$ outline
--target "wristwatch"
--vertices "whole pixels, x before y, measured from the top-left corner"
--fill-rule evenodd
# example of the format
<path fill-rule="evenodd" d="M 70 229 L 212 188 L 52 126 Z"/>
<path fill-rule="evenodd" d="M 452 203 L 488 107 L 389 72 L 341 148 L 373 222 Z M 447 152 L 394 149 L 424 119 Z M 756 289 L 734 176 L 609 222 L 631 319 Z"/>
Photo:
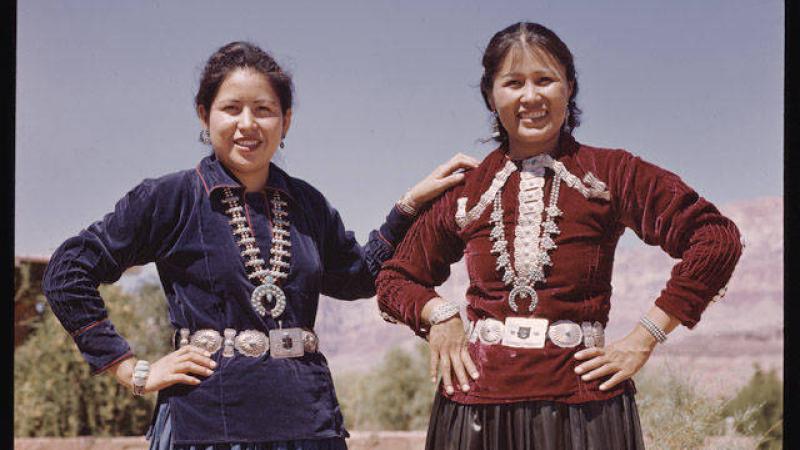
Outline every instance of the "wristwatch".
<path fill-rule="evenodd" d="M 458 314 L 460 309 L 458 305 L 454 303 L 448 302 L 444 302 L 446 303 L 441 303 L 433 307 L 432 311 L 429 319 L 430 325 L 436 325 L 449 319 Z"/>
<path fill-rule="evenodd" d="M 144 360 L 138 360 L 135 365 L 133 375 L 133 394 L 139 396 L 144 395 L 144 391 L 149 374 L 150 366 L 148 361 Z"/>

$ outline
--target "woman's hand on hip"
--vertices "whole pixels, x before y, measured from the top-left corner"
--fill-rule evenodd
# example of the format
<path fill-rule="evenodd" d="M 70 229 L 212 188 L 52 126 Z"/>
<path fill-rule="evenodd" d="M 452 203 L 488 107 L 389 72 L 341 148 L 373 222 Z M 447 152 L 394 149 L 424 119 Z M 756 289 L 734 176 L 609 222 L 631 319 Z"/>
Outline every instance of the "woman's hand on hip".
<path fill-rule="evenodd" d="M 203 377 L 210 376 L 216 366 L 216 362 L 210 358 L 210 352 L 195 346 L 187 345 L 166 355 L 151 365 L 150 372 L 144 391 L 147 393 L 161 390 L 175 384 L 186 384 L 195 385 L 200 384 L 201 380 L 196 375 Z"/>
<path fill-rule="evenodd" d="M 575 372 L 581 376 L 582 380 L 587 381 L 609 376 L 611 376 L 599 386 L 600 390 L 608 390 L 625 380 L 630 378 L 640 370 L 648 360 L 655 345 L 655 340 L 647 334 L 643 334 L 636 330 L 622 339 L 604 347 L 594 347 L 582 350 L 575 354 L 575 358 L 584 362 L 576 367 Z"/>
<path fill-rule="evenodd" d="M 454 394 L 453 381 L 453 373 L 463 392 L 469 391 L 469 380 L 467 373 L 473 379 L 478 379 L 479 373 L 468 352 L 468 341 L 464 329 L 462 319 L 457 315 L 436 325 L 432 325 L 428 337 L 430 352 L 430 376 L 435 383 L 440 373 L 447 394 Z"/>
<path fill-rule="evenodd" d="M 449 188 L 463 181 L 465 175 L 463 171 L 472 169 L 478 166 L 479 161 L 470 156 L 459 153 L 450 158 L 450 160 L 439 166 L 425 178 L 412 187 L 403 197 L 402 201 L 417 210 L 424 205 L 437 197 Z"/>

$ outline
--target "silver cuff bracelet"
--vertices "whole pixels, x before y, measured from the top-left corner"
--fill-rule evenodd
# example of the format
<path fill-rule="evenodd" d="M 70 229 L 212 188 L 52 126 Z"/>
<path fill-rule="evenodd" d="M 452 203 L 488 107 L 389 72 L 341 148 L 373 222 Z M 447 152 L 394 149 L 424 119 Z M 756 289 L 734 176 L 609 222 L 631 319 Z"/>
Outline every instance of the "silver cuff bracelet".
<path fill-rule="evenodd" d="M 646 316 L 642 316 L 640 320 L 640 324 L 653 336 L 658 343 L 664 343 L 667 339 L 666 333 Z"/>
<path fill-rule="evenodd" d="M 145 360 L 138 360 L 135 365 L 132 377 L 133 395 L 140 396 L 144 395 L 144 391 L 149 374 L 150 368 L 149 362 Z"/>

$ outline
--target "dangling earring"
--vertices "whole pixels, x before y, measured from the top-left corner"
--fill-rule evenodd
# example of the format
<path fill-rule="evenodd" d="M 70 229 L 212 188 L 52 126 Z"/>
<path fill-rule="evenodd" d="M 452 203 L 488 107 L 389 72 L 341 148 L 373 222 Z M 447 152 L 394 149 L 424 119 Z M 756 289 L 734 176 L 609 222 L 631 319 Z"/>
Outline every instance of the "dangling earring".
<path fill-rule="evenodd" d="M 285 137 L 283 137 L 282 136 L 281 141 L 279 145 L 280 148 L 283 149 L 285 148 L 285 144 L 284 141 Z"/>
<path fill-rule="evenodd" d="M 199 141 L 204 144 L 208 145 L 211 144 L 210 135 L 209 130 L 204 128 L 200 132 L 199 137 Z"/>
<path fill-rule="evenodd" d="M 493 120 L 492 129 L 493 131 L 491 135 L 492 138 L 499 138 L 501 135 L 500 127 L 501 127 L 498 113 L 495 111 L 493 111 Z"/>

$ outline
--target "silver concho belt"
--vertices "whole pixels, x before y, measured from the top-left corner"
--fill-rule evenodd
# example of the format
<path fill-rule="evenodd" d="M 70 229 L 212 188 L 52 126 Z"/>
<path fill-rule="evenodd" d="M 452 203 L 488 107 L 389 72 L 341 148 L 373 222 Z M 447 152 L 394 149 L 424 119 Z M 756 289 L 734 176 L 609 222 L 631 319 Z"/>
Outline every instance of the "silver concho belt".
<path fill-rule="evenodd" d="M 546 319 L 536 318 L 526 318 L 510 317 L 505 322 L 494 319 L 481 319 L 476 322 L 470 322 L 467 332 L 471 344 L 478 341 L 487 345 L 501 345 L 518 348 L 543 348 L 546 337 L 558 347 L 571 348 L 583 343 L 585 347 L 604 347 L 604 328 L 599 321 L 591 322 L 585 321 L 580 324 L 569 320 L 561 320 L 550 324 Z"/>
<path fill-rule="evenodd" d="M 186 328 L 181 328 L 176 334 L 176 347 L 178 348 L 188 345 L 199 347 L 213 354 L 223 348 L 222 357 L 234 357 L 235 351 L 244 356 L 258 358 L 270 353 L 273 358 L 301 357 L 306 353 L 313 353 L 318 351 L 318 338 L 314 332 L 300 328 L 273 329 L 269 331 L 269 336 L 261 331 L 251 329 L 239 331 L 228 328 L 221 335 L 217 330 L 209 329 L 201 329 L 192 333 Z"/>

